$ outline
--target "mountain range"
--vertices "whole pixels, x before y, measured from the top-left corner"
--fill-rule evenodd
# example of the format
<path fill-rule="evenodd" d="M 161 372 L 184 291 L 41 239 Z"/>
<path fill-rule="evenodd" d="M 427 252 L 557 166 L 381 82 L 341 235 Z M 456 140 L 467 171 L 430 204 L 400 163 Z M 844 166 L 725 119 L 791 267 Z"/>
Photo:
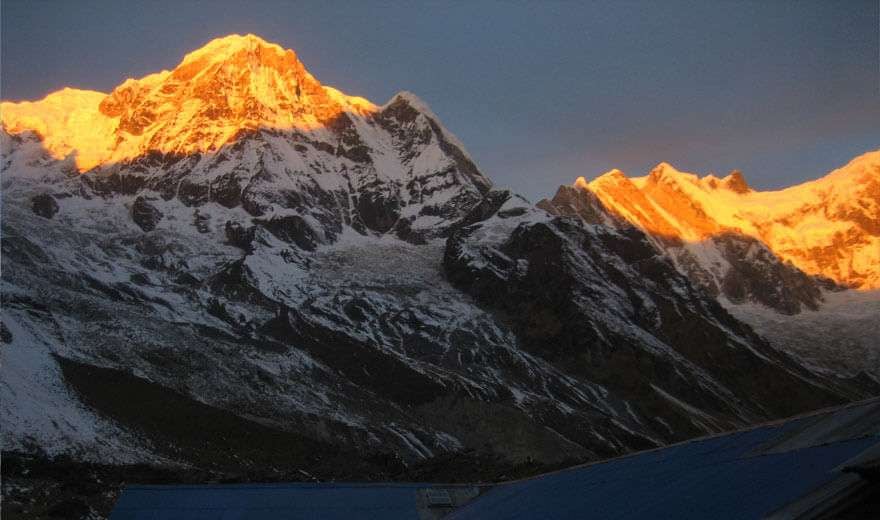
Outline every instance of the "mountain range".
<path fill-rule="evenodd" d="M 868 152 L 822 178 L 779 191 L 763 192 L 752 189 L 738 170 L 723 178 L 684 173 L 663 162 L 644 177 L 630 178 L 616 169 L 588 181 L 581 176 L 570 186 L 561 186 L 553 199 L 540 201 L 537 205 L 556 215 L 565 215 L 619 229 L 635 227 L 644 232 L 655 249 L 669 258 L 679 271 L 780 348 L 794 354 L 817 370 L 854 374 L 864 369 L 878 377 L 879 330 L 871 317 L 880 312 L 877 271 L 880 261 L 880 151 Z"/>
<path fill-rule="evenodd" d="M 737 272 L 739 263 L 754 261 L 756 256 L 774 257 L 789 270 L 789 278 L 802 274 L 827 280 L 842 286 L 871 291 L 880 286 L 880 153 L 871 151 L 823 178 L 779 191 L 765 192 L 752 190 L 738 170 L 720 179 L 711 174 L 701 178 L 678 170 L 663 162 L 646 176 L 630 179 L 616 169 L 588 182 L 581 176 L 573 185 L 593 193 L 616 215 L 647 233 L 657 245 L 673 257 L 677 265 L 715 294 L 723 294 L 735 302 L 751 296 L 772 307 L 777 301 L 782 310 L 798 312 L 797 301 L 814 309 L 817 303 L 808 293 L 787 298 L 795 305 L 784 305 L 785 296 L 775 301 L 768 295 L 761 294 L 758 287 L 746 285 L 744 292 Z M 733 245 L 730 240 L 757 244 L 753 248 Z M 800 286 L 810 285 L 801 277 Z"/>
<path fill-rule="evenodd" d="M 34 102 L 2 102 L 2 116 L 2 446 L 5 451 L 71 456 L 77 460 L 193 467 L 219 471 L 275 471 L 304 478 L 365 478 L 452 455 L 489 456 L 508 462 L 590 460 L 777 418 L 879 393 L 877 357 L 855 359 L 842 370 L 814 346 L 790 347 L 738 309 L 757 305 L 783 320 L 822 310 L 826 299 L 880 288 L 880 152 L 870 152 L 820 180 L 777 192 L 755 192 L 740 175 L 696 177 L 662 163 L 646 177 L 629 178 L 617 171 L 559 188 L 554 198 L 534 205 L 514 192 L 496 188 L 424 102 L 403 91 L 381 106 L 321 84 L 292 52 L 253 36 L 231 35 L 188 54 L 175 69 L 124 82 L 108 94 L 67 88 Z"/>

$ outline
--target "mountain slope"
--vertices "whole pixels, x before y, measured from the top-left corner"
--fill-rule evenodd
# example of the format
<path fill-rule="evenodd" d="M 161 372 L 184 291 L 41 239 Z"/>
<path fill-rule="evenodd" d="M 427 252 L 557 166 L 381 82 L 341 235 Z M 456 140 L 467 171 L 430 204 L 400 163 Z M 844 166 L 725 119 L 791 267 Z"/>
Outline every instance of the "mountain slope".
<path fill-rule="evenodd" d="M 2 104 L 3 348 L 2 385 L 3 449 L 68 453 L 89 460 L 209 465 L 183 409 L 210 417 L 227 416 L 231 433 L 254 423 L 269 438 L 317 439 L 324 450 L 339 446 L 416 461 L 452 452 L 487 451 L 510 460 L 590 459 L 724 429 L 865 395 L 865 389 L 847 379 L 810 373 L 770 347 L 679 274 L 643 234 L 609 213 L 603 226 L 551 217 L 512 194 L 492 189 L 459 142 L 417 97 L 403 92 L 381 107 L 320 85 L 292 53 L 250 35 L 221 38 L 188 55 L 176 69 L 125 82 L 109 95 L 66 90 L 38 102 Z M 119 400 L 169 394 L 180 424 L 164 425 L 125 410 Z M 220 435 L 215 441 L 248 471 L 266 459 Z M 179 433 L 187 436 L 177 449 L 168 440 Z"/>
<path fill-rule="evenodd" d="M 739 319 L 748 324 L 779 348 L 794 355 L 806 365 L 819 372 L 857 376 L 861 371 L 870 374 L 875 380 L 880 380 L 880 322 L 876 319 L 880 312 L 880 291 L 847 291 L 826 292 L 820 310 L 805 311 L 796 315 L 786 315 L 770 312 L 764 307 L 752 304 L 732 305 L 727 306 L 728 310 Z"/>
<path fill-rule="evenodd" d="M 702 178 L 677 171 L 666 163 L 658 166 L 646 177 L 631 179 L 616 169 L 588 182 L 581 177 L 571 186 L 561 186 L 552 200 L 541 201 L 538 206 L 555 215 L 566 216 L 624 231 L 633 227 L 643 230 L 656 250 L 670 257 L 679 271 L 720 301 L 733 315 L 751 325 L 775 345 L 820 372 L 863 377 L 880 371 L 876 358 L 880 348 L 868 310 L 878 302 L 877 291 L 870 289 L 874 257 L 880 250 L 876 243 L 877 176 L 880 152 L 872 152 L 859 157 L 824 178 L 778 192 L 755 192 L 737 171 L 722 179 L 711 176 Z M 823 276 L 806 274 L 800 267 L 860 286 L 849 290 Z M 827 244 L 811 248 L 803 244 Z"/>
<path fill-rule="evenodd" d="M 789 357 L 778 352 L 695 287 L 651 246 L 646 236 L 632 227 L 617 230 L 605 225 L 583 225 L 581 219 L 555 218 L 535 209 L 516 211 L 504 204 L 478 222 L 455 232 L 447 243 L 444 265 L 452 282 L 496 310 L 516 331 L 524 348 L 571 371 L 601 382 L 604 387 L 628 400 L 633 409 L 665 426 L 668 417 L 653 414 L 671 403 L 690 410 L 685 419 L 700 428 L 706 423 L 733 426 L 753 414 L 786 414 L 802 399 L 809 401 L 820 396 L 819 382 Z M 779 402 L 772 396 L 783 394 L 788 398 Z"/>

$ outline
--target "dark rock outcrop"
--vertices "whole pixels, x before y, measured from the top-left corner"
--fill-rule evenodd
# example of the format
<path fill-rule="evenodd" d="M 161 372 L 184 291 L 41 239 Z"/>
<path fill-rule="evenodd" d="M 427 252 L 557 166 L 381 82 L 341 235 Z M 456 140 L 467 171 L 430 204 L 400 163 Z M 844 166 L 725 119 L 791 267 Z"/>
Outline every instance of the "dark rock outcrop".
<path fill-rule="evenodd" d="M 593 192 L 578 187 L 564 185 L 559 187 L 552 200 L 542 199 L 536 206 L 555 216 L 577 217 L 589 224 L 603 224 L 611 222 L 618 227 L 624 227 L 625 222 L 610 213 Z"/>
<path fill-rule="evenodd" d="M 367 228 L 380 233 L 384 233 L 392 229 L 400 214 L 400 202 L 395 198 L 390 198 L 383 194 L 372 192 L 362 193 L 358 198 L 356 207 L 362 221 Z"/>
<path fill-rule="evenodd" d="M 247 227 L 240 223 L 235 221 L 227 221 L 225 228 L 225 233 L 228 243 L 241 249 L 249 253 L 253 251 L 253 243 L 255 236 L 255 227 L 251 226 Z"/>
<path fill-rule="evenodd" d="M 48 194 L 38 194 L 31 198 L 31 208 L 34 213 L 44 218 L 51 219 L 60 210 L 57 202 L 53 196 Z"/>
<path fill-rule="evenodd" d="M 259 225 L 263 227 L 280 240 L 297 245 L 300 248 L 307 251 L 313 251 L 320 241 L 320 237 L 308 222 L 302 217 L 298 215 L 287 215 L 268 219 L 259 219 L 254 221 Z"/>
<path fill-rule="evenodd" d="M 713 239 L 731 266 L 722 281 L 720 289 L 722 294 L 735 303 L 755 301 L 785 314 L 797 314 L 804 307 L 811 310 L 817 310 L 822 299 L 821 285 L 815 278 L 806 274 L 789 262 L 783 262 L 766 247 L 756 239 L 736 233 L 726 233 Z"/>
<path fill-rule="evenodd" d="M 726 187 L 734 192 L 742 194 L 751 191 L 751 187 L 749 186 L 742 173 L 738 170 L 733 170 L 725 180 Z"/>
<path fill-rule="evenodd" d="M 144 232 L 152 231 L 163 217 L 163 213 L 155 207 L 143 196 L 139 196 L 135 200 L 131 208 L 131 218 Z"/>

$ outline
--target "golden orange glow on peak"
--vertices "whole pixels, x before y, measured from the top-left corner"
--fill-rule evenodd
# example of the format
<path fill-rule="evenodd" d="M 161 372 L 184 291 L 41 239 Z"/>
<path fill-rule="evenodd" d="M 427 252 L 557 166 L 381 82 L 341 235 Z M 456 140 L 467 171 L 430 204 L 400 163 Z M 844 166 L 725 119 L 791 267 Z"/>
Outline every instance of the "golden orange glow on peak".
<path fill-rule="evenodd" d="M 821 179 L 778 191 L 761 192 L 752 189 L 738 170 L 722 178 L 712 175 L 702 177 L 677 170 L 667 163 L 660 163 L 645 177 L 627 178 L 621 171 L 613 170 L 589 182 L 580 176 L 573 185 L 592 191 L 607 208 L 659 240 L 695 244 L 702 243 L 719 234 L 733 232 L 756 238 L 770 248 L 779 258 L 791 262 L 806 273 L 824 276 L 843 284 L 865 289 L 880 289 L 880 152 L 868 152 Z"/>
<path fill-rule="evenodd" d="M 363 118 L 379 108 L 364 98 L 347 95 L 336 89 L 323 85 L 307 71 L 294 52 L 252 34 L 240 35 L 235 34 L 210 41 L 201 48 L 187 54 L 174 70 L 155 73 L 139 79 L 127 79 L 109 94 L 66 88 L 35 102 L 3 102 L 0 107 L 3 129 L 13 134 L 31 131 L 41 135 L 45 147 L 54 158 L 62 159 L 73 154 L 78 169 L 83 172 L 103 164 L 128 160 L 150 151 L 185 154 L 218 150 L 243 129 L 269 129 L 316 132 L 328 131 L 326 126 L 344 114 Z"/>

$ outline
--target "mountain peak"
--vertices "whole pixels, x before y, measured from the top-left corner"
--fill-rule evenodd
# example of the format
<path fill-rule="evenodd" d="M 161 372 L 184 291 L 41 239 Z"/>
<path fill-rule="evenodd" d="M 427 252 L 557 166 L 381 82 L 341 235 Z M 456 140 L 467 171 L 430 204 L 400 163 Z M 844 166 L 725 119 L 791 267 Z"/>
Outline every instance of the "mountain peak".
<path fill-rule="evenodd" d="M 252 34 L 242 35 L 235 34 L 213 40 L 186 55 L 177 67 L 136 79 L 128 79 L 107 95 L 72 95 L 68 89 L 63 96 L 51 95 L 37 103 L 3 103 L 3 125 L 10 132 L 35 131 L 44 137 L 44 144 L 54 157 L 62 158 L 74 152 L 78 168 L 83 171 L 104 163 L 122 161 L 153 151 L 185 154 L 217 150 L 244 130 L 269 129 L 292 131 L 326 132 L 342 114 L 365 116 L 379 109 L 366 99 L 346 95 L 338 90 L 323 85 L 307 71 L 294 52 Z"/>
<path fill-rule="evenodd" d="M 679 170 L 662 161 L 646 177 L 627 178 L 615 169 L 593 180 L 588 186 L 609 209 L 650 234 L 663 239 L 674 237 L 689 242 L 688 247 L 701 247 L 730 232 L 759 241 L 783 261 L 790 262 L 806 274 L 823 276 L 843 285 L 869 290 L 880 288 L 880 226 L 880 149 L 862 155 L 819 179 L 776 191 L 761 191 L 752 189 L 740 171 L 734 170 L 722 178 L 710 174 L 703 177 Z M 715 264 L 706 263 L 707 273 L 716 268 Z M 840 237 L 845 228 L 847 238 L 845 243 Z M 699 261 L 714 262 L 706 255 Z M 579 178 L 574 186 L 584 186 Z"/>
<path fill-rule="evenodd" d="M 676 175 L 682 173 L 674 167 L 669 163 L 664 161 L 656 165 L 649 173 L 649 177 L 657 179 L 665 177 L 672 175 Z"/>
<path fill-rule="evenodd" d="M 589 189 L 589 184 L 585 177 L 581 176 L 578 176 L 573 184 L 573 187 L 584 189 Z"/>
<path fill-rule="evenodd" d="M 255 68 L 261 66 L 266 66 L 281 69 L 289 69 L 294 72 L 303 72 L 304 68 L 293 50 L 284 48 L 277 44 L 271 43 L 253 34 L 242 35 L 234 34 L 212 40 L 200 48 L 187 54 L 175 70 L 192 68 L 199 69 L 203 68 L 209 64 L 222 63 L 244 67 Z"/>
<path fill-rule="evenodd" d="M 616 168 L 610 170 L 597 177 L 597 180 L 601 178 L 613 179 L 624 178 L 626 177 L 625 173 L 620 170 Z"/>
<path fill-rule="evenodd" d="M 243 35 L 235 33 L 229 35 L 216 38 L 208 42 L 197 50 L 190 52 L 187 56 L 209 53 L 215 54 L 222 51 L 232 49 L 260 47 L 270 47 L 275 48 L 283 52 L 283 49 L 278 44 L 272 43 L 256 35 L 250 33 Z"/>
<path fill-rule="evenodd" d="M 721 180 L 722 185 L 733 192 L 742 194 L 751 191 L 751 188 L 746 181 L 742 173 L 738 170 L 733 170 L 730 174 L 722 179 Z"/>

